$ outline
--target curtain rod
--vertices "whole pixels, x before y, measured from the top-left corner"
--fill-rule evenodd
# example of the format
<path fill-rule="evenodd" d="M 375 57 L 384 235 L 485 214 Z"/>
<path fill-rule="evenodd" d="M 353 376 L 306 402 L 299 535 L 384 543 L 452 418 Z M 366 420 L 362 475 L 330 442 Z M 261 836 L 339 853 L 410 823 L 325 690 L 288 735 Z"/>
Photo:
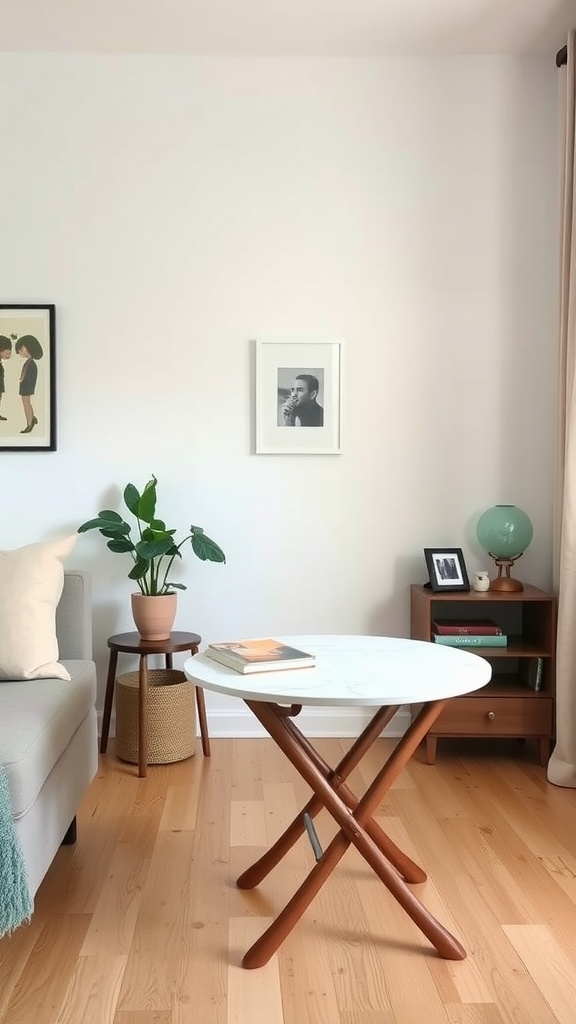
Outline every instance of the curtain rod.
<path fill-rule="evenodd" d="M 559 68 L 567 64 L 567 44 L 557 52 L 556 57 L 556 66 Z"/>

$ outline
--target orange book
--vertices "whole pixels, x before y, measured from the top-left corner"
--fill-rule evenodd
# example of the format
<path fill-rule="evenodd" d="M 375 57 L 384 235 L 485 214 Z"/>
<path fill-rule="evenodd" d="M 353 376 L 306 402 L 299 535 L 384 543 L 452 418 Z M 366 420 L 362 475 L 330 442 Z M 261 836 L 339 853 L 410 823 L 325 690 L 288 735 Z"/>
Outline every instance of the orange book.
<path fill-rule="evenodd" d="M 205 652 L 208 657 L 225 666 L 245 674 L 257 672 L 313 667 L 315 663 L 314 655 L 297 649 L 270 638 L 247 640 L 214 644 L 209 645 Z"/>

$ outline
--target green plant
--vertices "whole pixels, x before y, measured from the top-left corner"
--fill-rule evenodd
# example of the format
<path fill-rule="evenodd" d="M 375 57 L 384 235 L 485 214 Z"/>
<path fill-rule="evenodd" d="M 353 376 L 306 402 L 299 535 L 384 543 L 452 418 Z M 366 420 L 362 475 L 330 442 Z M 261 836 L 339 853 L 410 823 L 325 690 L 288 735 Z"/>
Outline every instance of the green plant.
<path fill-rule="evenodd" d="M 223 550 L 197 526 L 190 526 L 190 533 L 178 544 L 175 539 L 176 530 L 168 529 L 163 521 L 156 518 L 157 480 L 153 475 L 141 494 L 133 484 L 129 483 L 122 494 L 125 504 L 137 521 L 138 539 L 132 540 L 133 527 L 116 512 L 111 510 L 100 511 L 97 517 L 82 524 L 78 529 L 78 533 L 84 533 L 97 528 L 106 539 L 108 548 L 114 552 L 131 554 L 134 564 L 127 578 L 137 582 L 142 594 L 150 596 L 164 595 L 176 589 L 185 590 L 186 586 L 168 579 L 175 558 L 182 558 L 181 548 L 189 540 L 194 554 L 203 561 L 226 562 Z"/>

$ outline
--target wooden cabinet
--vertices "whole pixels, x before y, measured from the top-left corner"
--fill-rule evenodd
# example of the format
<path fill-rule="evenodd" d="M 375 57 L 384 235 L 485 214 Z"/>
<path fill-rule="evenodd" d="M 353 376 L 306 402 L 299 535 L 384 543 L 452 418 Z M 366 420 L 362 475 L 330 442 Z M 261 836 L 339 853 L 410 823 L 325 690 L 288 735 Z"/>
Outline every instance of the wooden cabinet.
<path fill-rule="evenodd" d="M 482 690 L 450 701 L 426 737 L 426 760 L 430 765 L 435 762 L 438 739 L 444 737 L 510 737 L 534 739 L 538 745 L 540 764 L 547 764 L 554 731 L 556 617 L 556 600 L 554 596 L 529 584 L 519 593 L 475 592 L 435 593 L 423 586 L 411 585 L 411 638 L 432 641 L 432 621 L 437 618 L 477 619 L 489 617 L 497 621 L 508 638 L 507 647 L 478 647 L 472 652 L 485 658 L 491 663 L 493 671 L 492 681 Z M 541 658 L 543 668 L 541 690 L 531 689 L 526 681 L 531 660 Z"/>

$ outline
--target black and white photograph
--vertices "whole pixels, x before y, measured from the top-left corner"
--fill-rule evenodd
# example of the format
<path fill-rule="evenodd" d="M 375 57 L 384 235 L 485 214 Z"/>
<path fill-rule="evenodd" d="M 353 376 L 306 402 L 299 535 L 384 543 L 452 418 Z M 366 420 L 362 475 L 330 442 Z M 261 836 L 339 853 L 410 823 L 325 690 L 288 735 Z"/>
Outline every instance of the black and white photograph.
<path fill-rule="evenodd" d="M 425 548 L 424 553 L 429 575 L 431 589 L 436 592 L 455 590 L 470 591 L 469 581 L 462 550 L 458 548 L 454 549 L 436 548 Z"/>
<path fill-rule="evenodd" d="M 17 305 L 0 304 L 0 450 L 15 451 L 56 451 L 55 340 L 55 305 Z"/>
<path fill-rule="evenodd" d="M 339 454 L 341 450 L 342 420 L 342 342 L 302 341 L 263 341 L 256 342 L 256 452 L 263 454 Z"/>
<path fill-rule="evenodd" d="M 324 368 L 294 368 L 280 367 L 278 371 L 277 398 L 278 402 L 278 426 L 291 427 L 323 427 L 324 423 L 323 393 L 324 389 Z"/>

